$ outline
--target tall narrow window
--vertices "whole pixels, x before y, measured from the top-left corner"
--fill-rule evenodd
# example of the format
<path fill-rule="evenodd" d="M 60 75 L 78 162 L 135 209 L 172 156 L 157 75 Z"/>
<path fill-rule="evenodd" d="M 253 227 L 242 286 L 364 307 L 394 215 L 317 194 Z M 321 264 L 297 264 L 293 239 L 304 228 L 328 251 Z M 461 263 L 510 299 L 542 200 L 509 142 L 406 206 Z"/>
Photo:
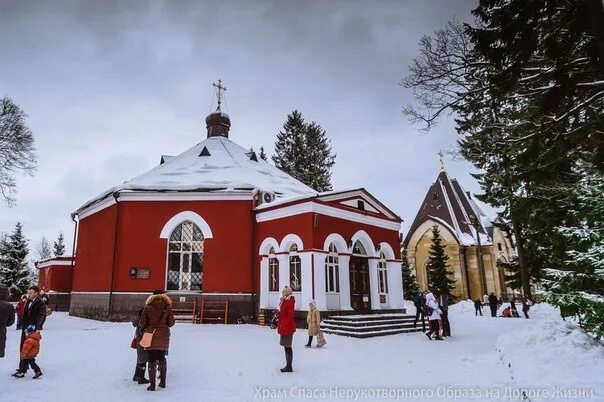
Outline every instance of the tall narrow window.
<path fill-rule="evenodd" d="M 329 253 L 326 258 L 325 270 L 325 274 L 326 292 L 331 293 L 339 293 L 339 260 L 336 247 L 333 243 L 329 247 Z"/>
<path fill-rule="evenodd" d="M 297 253 L 298 249 L 295 244 L 290 247 L 289 253 L 290 253 L 289 259 L 290 271 L 290 285 L 293 291 L 300 292 L 302 287 L 301 280 L 301 259 Z"/>
<path fill-rule="evenodd" d="M 272 247 L 269 251 L 269 258 L 268 263 L 269 261 L 269 291 L 279 291 L 279 264 L 278 259 L 274 255 L 275 251 Z"/>
<path fill-rule="evenodd" d="M 167 290 L 194 290 L 198 291 L 202 289 L 204 242 L 203 236 L 200 229 L 191 221 L 185 221 L 176 227 L 171 233 L 168 246 Z"/>
<path fill-rule="evenodd" d="M 385 256 L 382 252 L 380 255 L 380 259 L 378 262 L 378 286 L 380 294 L 384 294 L 388 293 L 387 269 L 387 265 Z"/>

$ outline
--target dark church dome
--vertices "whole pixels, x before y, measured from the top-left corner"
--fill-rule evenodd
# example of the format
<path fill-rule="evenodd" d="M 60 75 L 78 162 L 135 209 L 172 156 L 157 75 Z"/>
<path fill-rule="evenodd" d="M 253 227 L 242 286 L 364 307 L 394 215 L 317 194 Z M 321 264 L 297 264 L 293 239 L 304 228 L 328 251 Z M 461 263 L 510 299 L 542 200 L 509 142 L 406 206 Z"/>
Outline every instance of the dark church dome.
<path fill-rule="evenodd" d="M 206 118 L 207 136 L 208 138 L 218 136 L 220 136 L 228 138 L 229 128 L 230 130 L 231 122 L 229 116 L 225 113 L 219 109 L 214 112 L 210 113 Z"/>

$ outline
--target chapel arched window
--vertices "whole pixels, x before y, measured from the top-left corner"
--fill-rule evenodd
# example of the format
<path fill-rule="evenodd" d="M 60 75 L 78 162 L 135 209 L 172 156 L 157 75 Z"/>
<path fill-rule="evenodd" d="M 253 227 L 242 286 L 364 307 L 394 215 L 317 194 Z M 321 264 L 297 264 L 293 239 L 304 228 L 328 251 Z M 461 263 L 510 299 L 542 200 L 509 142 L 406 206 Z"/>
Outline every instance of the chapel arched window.
<path fill-rule="evenodd" d="M 197 225 L 190 221 L 185 221 L 176 227 L 172 232 L 169 239 L 168 250 L 167 290 L 189 290 L 200 291 L 202 288 L 203 268 L 204 250 L 204 240 L 202 232 Z"/>
<path fill-rule="evenodd" d="M 275 250 L 272 246 L 269 251 L 269 257 L 268 264 L 269 268 L 268 272 L 269 276 L 269 291 L 279 291 L 279 262 L 275 255 Z"/>
<path fill-rule="evenodd" d="M 329 252 L 326 258 L 325 265 L 325 274 L 326 292 L 331 293 L 339 293 L 339 258 L 337 252 L 336 246 L 332 243 L 330 245 L 328 250 Z"/>
<path fill-rule="evenodd" d="M 302 286 L 301 279 L 301 260 L 298 254 L 297 255 L 298 249 L 297 244 L 293 244 L 289 250 L 290 285 L 293 291 L 297 292 L 301 291 Z"/>
<path fill-rule="evenodd" d="M 380 253 L 380 258 L 378 262 L 378 288 L 380 294 L 384 294 L 388 293 L 387 265 L 386 258 L 384 253 Z"/>

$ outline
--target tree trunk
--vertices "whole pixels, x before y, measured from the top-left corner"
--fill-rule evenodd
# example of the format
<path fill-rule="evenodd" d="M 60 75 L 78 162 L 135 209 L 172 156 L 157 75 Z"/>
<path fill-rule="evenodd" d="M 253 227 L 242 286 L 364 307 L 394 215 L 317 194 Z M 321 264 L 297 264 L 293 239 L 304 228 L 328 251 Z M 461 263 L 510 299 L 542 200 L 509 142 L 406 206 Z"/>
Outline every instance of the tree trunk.
<path fill-rule="evenodd" d="M 518 254 L 518 260 L 519 268 L 521 276 L 522 288 L 524 297 L 532 301 L 532 296 L 530 284 L 530 275 L 529 268 L 526 262 L 524 252 L 524 240 L 522 235 L 521 226 L 513 217 L 511 220 L 515 238 L 516 238 L 516 246 Z"/>

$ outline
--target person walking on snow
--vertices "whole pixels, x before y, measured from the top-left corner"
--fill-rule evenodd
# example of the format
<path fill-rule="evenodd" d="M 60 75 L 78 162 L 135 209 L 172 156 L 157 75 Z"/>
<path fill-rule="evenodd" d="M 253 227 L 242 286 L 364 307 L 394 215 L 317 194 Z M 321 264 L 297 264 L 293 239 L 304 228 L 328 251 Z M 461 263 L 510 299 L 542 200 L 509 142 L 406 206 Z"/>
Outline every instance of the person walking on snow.
<path fill-rule="evenodd" d="M 428 316 L 429 324 L 429 331 L 425 333 L 428 338 L 432 341 L 432 334 L 436 334 L 436 340 L 443 340 L 439 333 L 439 323 L 441 316 L 439 307 L 435 297 L 433 293 L 429 292 L 426 296 L 425 314 Z"/>
<path fill-rule="evenodd" d="M 295 297 L 294 299 L 292 290 L 289 286 L 285 286 L 282 292 L 282 296 L 279 303 L 279 318 L 277 331 L 280 336 L 280 345 L 284 347 L 286 359 L 286 366 L 279 371 L 283 372 L 293 372 L 292 364 L 293 360 L 293 348 L 292 350 L 293 335 L 296 330 L 294 315 Z"/>
<path fill-rule="evenodd" d="M 476 299 L 475 303 L 474 301 L 475 311 L 475 315 L 478 316 L 479 312 L 481 317 L 482 315 L 482 304 L 480 300 L 481 299 Z"/>
<path fill-rule="evenodd" d="M 309 302 L 309 310 L 307 314 L 307 323 L 308 333 L 309 337 L 308 342 L 304 347 L 312 347 L 312 341 L 314 336 L 318 335 L 320 328 L 320 311 L 316 308 L 314 299 Z"/>
<path fill-rule="evenodd" d="M 436 294 L 436 299 L 441 311 L 442 337 L 451 337 L 450 324 L 448 317 L 448 307 L 450 299 L 450 295 L 443 293 L 441 289 L 437 289 Z"/>
<path fill-rule="evenodd" d="M 152 333 L 151 345 L 145 348 L 148 352 L 148 371 L 150 383 L 146 390 L 152 391 L 156 390 L 157 369 L 159 365 L 160 377 L 159 388 L 166 388 L 167 367 L 166 352 L 168 350 L 170 341 L 170 328 L 175 325 L 175 320 L 172 308 L 172 301 L 164 292 L 156 292 L 147 299 L 139 324 L 147 333 Z"/>
<path fill-rule="evenodd" d="M 135 332 L 134 337 L 136 345 L 137 357 L 137 361 L 135 369 L 135 373 L 133 377 L 133 381 L 137 381 L 139 385 L 140 384 L 147 384 L 151 382 L 145 378 L 145 374 L 148 358 L 148 352 L 140 345 L 140 341 L 144 333 L 144 329 L 140 324 L 141 317 L 144 309 L 142 307 L 138 312 L 137 316 L 132 319 L 132 324 L 135 328 Z"/>
<path fill-rule="evenodd" d="M 489 306 L 491 311 L 491 315 L 492 317 L 496 317 L 497 316 L 497 312 L 498 302 L 497 298 L 494 293 L 491 293 L 488 298 Z"/>
<path fill-rule="evenodd" d="M 43 373 L 42 373 L 40 368 L 35 361 L 36 358 L 40 351 L 40 342 L 42 337 L 40 331 L 37 331 L 35 325 L 29 325 L 26 329 L 26 338 L 23 344 L 20 354 L 20 365 L 19 372 L 13 377 L 18 378 L 23 378 L 27 371 L 28 367 L 31 367 L 34 371 L 33 379 L 37 379 L 41 377 Z"/>
<path fill-rule="evenodd" d="M 424 307 L 426 302 L 425 297 L 422 292 L 418 292 L 413 301 L 416 309 L 415 319 L 413 325 L 414 329 L 416 327 L 418 319 L 421 319 L 422 327 L 422 331 L 425 332 L 426 330 L 425 326 Z"/>
<path fill-rule="evenodd" d="M 31 325 L 35 326 L 36 330 L 41 331 L 43 330 L 43 325 L 46 319 L 46 307 L 39 297 L 40 289 L 36 286 L 31 286 L 28 290 L 28 299 L 24 307 L 22 321 L 21 320 L 22 327 L 21 340 L 19 350 L 21 350 L 26 338 L 26 329 Z M 18 368 L 12 376 L 16 376 L 22 371 Z M 20 368 L 21 362 L 20 361 L 19 366 Z"/>
<path fill-rule="evenodd" d="M 528 300 L 527 299 L 523 299 L 522 302 L 522 311 L 526 319 L 529 319 L 529 317 L 528 313 L 530 309 L 530 305 Z"/>
<path fill-rule="evenodd" d="M 5 349 L 7 333 L 7 327 L 13 326 L 15 319 L 15 310 L 13 306 L 9 301 L 9 293 L 8 288 L 4 285 L 0 283 L 0 358 L 3 358 L 5 355 Z"/>

